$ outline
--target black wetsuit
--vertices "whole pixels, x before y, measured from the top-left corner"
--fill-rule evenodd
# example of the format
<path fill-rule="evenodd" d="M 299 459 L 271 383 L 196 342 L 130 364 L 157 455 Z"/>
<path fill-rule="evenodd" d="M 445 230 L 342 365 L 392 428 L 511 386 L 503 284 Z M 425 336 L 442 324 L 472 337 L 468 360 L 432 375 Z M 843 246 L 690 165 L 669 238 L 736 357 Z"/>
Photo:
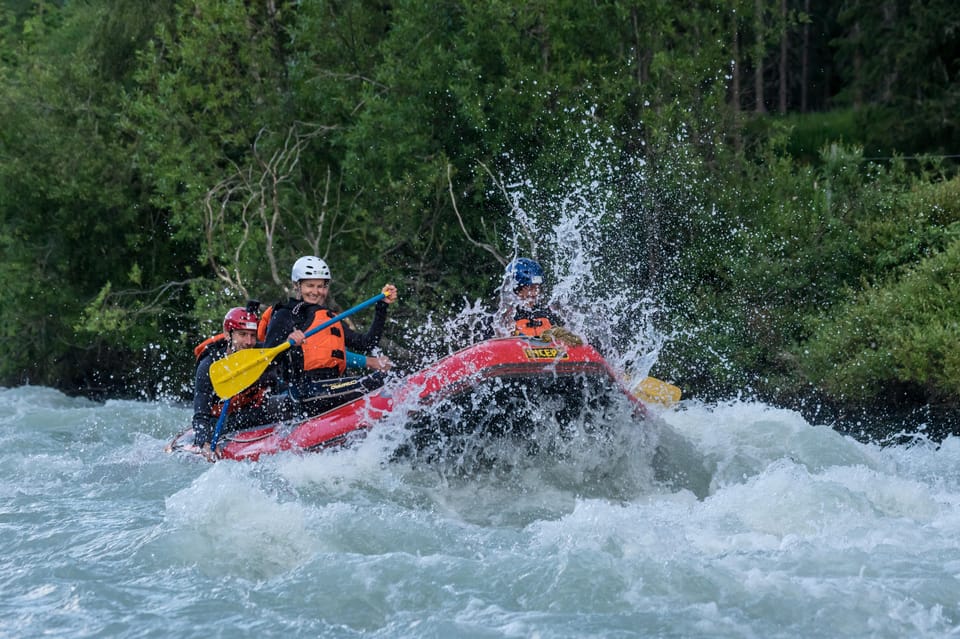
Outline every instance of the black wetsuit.
<path fill-rule="evenodd" d="M 322 407 L 340 404 L 382 385 L 382 374 L 376 373 L 362 377 L 345 377 L 338 367 L 315 369 L 304 371 L 304 359 L 302 347 L 292 346 L 274 360 L 280 379 L 302 400 L 323 401 Z M 287 340 L 290 333 L 295 329 L 307 331 L 313 322 L 316 312 L 329 310 L 325 306 L 309 303 L 291 297 L 287 302 L 276 304 L 273 308 L 264 342 L 265 347 L 271 348 Z M 378 346 L 385 324 L 388 305 L 382 300 L 376 303 L 374 319 L 368 331 L 364 333 L 355 332 L 343 322 L 339 322 L 347 349 L 365 354 Z M 309 412 L 316 412 L 322 405 L 309 407 Z M 348 352 L 345 356 L 347 365 L 351 364 Z M 348 379 L 356 382 L 351 389 Z"/>
<path fill-rule="evenodd" d="M 192 425 L 194 430 L 194 443 L 199 447 L 211 441 L 219 418 L 219 410 L 222 406 L 222 400 L 215 392 L 209 374 L 211 364 L 227 355 L 228 339 L 211 343 L 201 356 L 196 370 Z M 220 434 L 243 429 L 277 421 L 285 416 L 280 406 L 269 406 L 267 399 L 276 380 L 273 372 L 268 370 L 257 382 L 231 399 L 231 408 Z"/>
<path fill-rule="evenodd" d="M 543 325 L 542 319 L 546 319 L 553 327 L 563 326 L 563 322 L 559 316 L 551 310 L 542 308 L 531 309 L 521 306 L 517 306 L 512 316 L 512 320 L 509 325 L 509 330 L 511 334 L 515 334 L 517 322 L 526 321 L 529 328 L 537 328 Z M 498 332 L 495 327 L 496 320 L 495 317 L 490 317 L 484 322 L 484 326 L 481 332 L 481 338 L 485 340 L 496 337 Z M 504 315 L 508 312 L 504 310 Z M 496 317 L 500 317 L 499 312 Z M 503 326 L 500 330 L 504 330 Z"/>

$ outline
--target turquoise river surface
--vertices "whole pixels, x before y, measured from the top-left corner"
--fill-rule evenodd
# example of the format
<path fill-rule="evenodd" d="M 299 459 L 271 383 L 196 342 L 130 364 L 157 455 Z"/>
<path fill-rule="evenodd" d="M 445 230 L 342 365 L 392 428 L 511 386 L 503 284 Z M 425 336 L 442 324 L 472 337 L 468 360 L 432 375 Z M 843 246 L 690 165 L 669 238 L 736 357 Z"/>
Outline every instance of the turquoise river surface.
<path fill-rule="evenodd" d="M 162 448 L 190 418 L 186 406 L 159 402 L 112 401 L 97 403 L 30 386 L 0 389 L 0 549 L 0 637 L 471 637 L 566 638 L 599 637 L 943 637 L 960 635 L 960 439 L 892 445 L 864 444 L 786 410 L 748 401 L 709 406 L 691 400 L 660 412 L 655 429 L 598 453 L 587 439 L 556 456 L 537 457 L 474 472 L 395 461 L 391 453 L 403 425 L 388 424 L 348 450 L 305 455 L 282 454 L 256 463 L 210 462 L 164 453 Z"/>

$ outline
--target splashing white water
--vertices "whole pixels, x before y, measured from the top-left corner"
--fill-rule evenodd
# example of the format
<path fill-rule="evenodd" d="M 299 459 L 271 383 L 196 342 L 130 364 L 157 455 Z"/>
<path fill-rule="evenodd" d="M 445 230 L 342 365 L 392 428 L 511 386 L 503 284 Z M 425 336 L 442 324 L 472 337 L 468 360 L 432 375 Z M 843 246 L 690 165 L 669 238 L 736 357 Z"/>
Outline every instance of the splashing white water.
<path fill-rule="evenodd" d="M 883 447 L 859 442 L 788 411 L 746 401 L 707 406 L 689 399 L 660 417 L 691 445 L 691 456 L 677 470 L 706 470 L 707 494 L 699 498 L 682 485 L 674 489 L 631 471 L 628 445 L 601 475 L 598 455 L 549 460 L 466 478 L 391 460 L 394 442 L 385 431 L 348 450 L 305 455 L 279 455 L 255 464 L 197 462 L 160 453 L 164 441 L 189 418 L 189 408 L 154 403 L 114 402 L 104 405 L 65 397 L 47 388 L 0 389 L 4 551 L 13 558 L 0 568 L 6 598 L 2 626 L 12 637 L 44 634 L 199 637 L 228 622 L 239 636 L 489 636 L 493 627 L 506 636 L 648 636 L 773 637 L 822 636 L 935 638 L 956 635 L 959 617 L 960 439 Z"/>
<path fill-rule="evenodd" d="M 655 320 L 663 310 L 646 285 L 639 283 L 637 255 L 646 250 L 624 232 L 625 225 L 635 227 L 639 225 L 635 219 L 649 203 L 650 195 L 636 196 L 647 191 L 648 169 L 643 159 L 624 160 L 624 166 L 612 166 L 608 158 L 615 156 L 603 148 L 610 141 L 593 131 L 584 134 L 601 142 L 587 142 L 581 169 L 546 188 L 525 175 L 525 167 L 517 166 L 511 174 L 497 176 L 490 196 L 506 198 L 509 212 L 506 226 L 509 230 L 502 239 L 506 260 L 526 256 L 538 260 L 547 275 L 541 305 L 556 311 L 568 329 L 580 335 L 600 351 L 623 376 L 624 384 L 631 388 L 647 376 L 671 336 L 656 328 Z M 498 309 L 511 300 L 506 278 L 494 277 L 489 298 L 464 299 L 462 308 L 450 315 L 433 314 L 420 323 L 407 329 L 416 344 L 437 346 L 444 355 L 492 335 Z M 427 347 L 420 363 L 426 363 L 434 351 Z"/>

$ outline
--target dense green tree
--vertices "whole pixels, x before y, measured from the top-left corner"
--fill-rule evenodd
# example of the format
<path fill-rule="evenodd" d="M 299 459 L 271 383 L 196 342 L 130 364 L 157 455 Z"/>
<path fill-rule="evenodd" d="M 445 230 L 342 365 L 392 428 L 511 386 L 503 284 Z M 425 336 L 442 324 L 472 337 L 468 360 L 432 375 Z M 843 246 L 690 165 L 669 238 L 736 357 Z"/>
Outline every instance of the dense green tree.
<path fill-rule="evenodd" d="M 532 175 L 547 188 L 569 179 L 589 151 L 581 141 L 585 119 L 596 123 L 625 155 L 641 154 L 665 164 L 675 153 L 677 138 L 709 147 L 722 137 L 723 65 L 718 38 L 725 24 L 700 12 L 678 18 L 665 2 L 590 4 L 579 3 L 441 2 L 399 2 L 390 15 L 390 29 L 384 28 L 385 12 L 363 10 L 367 3 L 315 3 L 306 8 L 294 41 L 308 43 L 293 67 L 300 85 L 296 92 L 308 119 L 337 123 L 331 154 L 341 153 L 345 188 L 377 201 L 390 234 L 405 238 L 399 266 L 410 269 L 414 286 L 440 283 L 439 291 L 475 290 L 480 282 L 463 278 L 479 258 L 493 274 L 500 266 L 485 245 L 507 252 L 511 220 L 504 214 L 510 206 L 491 182 L 504 176 Z M 468 235 L 475 243 L 467 253 L 460 249 Z M 372 43 L 369 26 L 380 40 Z"/>
<path fill-rule="evenodd" d="M 144 202 L 122 137 L 118 135 L 119 87 L 112 56 L 119 52 L 103 45 L 118 36 L 104 6 L 80 4 L 61 9 L 51 3 L 36 2 L 31 13 L 23 15 L 4 31 L 4 100 L 0 107 L 5 126 L 0 136 L 0 238 L 5 250 L 0 272 L 6 302 L 0 311 L 5 354 L 0 369 L 4 377 L 43 383 L 95 389 L 105 384 L 97 372 L 111 369 L 128 350 L 124 342 L 156 336 L 156 325 L 148 322 L 127 326 L 119 344 L 111 341 L 114 335 L 82 336 L 74 331 L 86 302 L 95 297 L 106 281 L 123 283 L 136 278 L 138 287 L 169 279 L 170 257 L 156 238 L 164 235 L 152 210 Z M 124 40 L 135 48 L 142 31 L 124 31 Z M 160 273 L 158 278 L 143 282 L 140 273 Z M 166 304 L 170 299 L 161 295 L 154 301 Z"/>
<path fill-rule="evenodd" d="M 891 393 L 907 402 L 956 402 L 959 375 L 948 344 L 958 335 L 949 308 L 957 219 L 951 165 L 910 159 L 874 162 L 875 150 L 950 151 L 956 135 L 957 10 L 948 2 L 829 3 L 824 0 L 697 0 L 680 12 L 666 0 L 608 2 L 449 0 L 252 2 L 237 0 L 48 2 L 6 2 L 0 12 L 0 117 L 0 216 L 2 383 L 28 380 L 76 389 L 108 385 L 152 392 L 189 381 L 189 345 L 215 328 L 221 312 L 251 296 L 270 301 L 285 294 L 289 264 L 301 253 L 322 254 L 335 271 L 334 300 L 363 300 L 387 279 L 400 283 L 405 303 L 392 316 L 415 327 L 431 314 L 449 318 L 462 301 L 489 295 L 504 261 L 516 249 L 558 259 L 575 249 L 603 267 L 585 285 L 652 295 L 659 329 L 674 334 L 659 367 L 693 394 L 717 398 L 746 390 L 783 403 L 814 391 L 834 402 L 868 402 Z M 780 111 L 846 105 L 843 112 L 780 118 L 754 113 L 763 97 Z M 579 247 L 566 247 L 556 230 L 571 206 L 580 206 Z M 422 331 L 405 334 L 392 324 L 391 347 L 429 345 Z M 627 339 L 639 328 L 626 323 L 608 329 Z M 894 312 L 897 300 L 910 300 L 909 312 Z"/>
<path fill-rule="evenodd" d="M 283 143 L 287 121 L 281 114 L 288 98 L 283 61 L 284 38 L 279 11 L 273 5 L 222 0 L 178 4 L 172 19 L 158 23 L 157 35 L 144 46 L 134 77 L 135 83 L 124 102 L 122 126 L 129 137 L 137 168 L 149 189 L 151 204 L 167 218 L 173 237 L 187 242 L 236 293 L 246 293 L 247 284 L 262 275 L 263 230 L 245 216 L 247 192 L 216 188 L 245 171 L 254 162 L 254 149 L 267 156 Z M 244 245 L 236 236 L 254 234 Z"/>
<path fill-rule="evenodd" d="M 950 0 L 887 0 L 880 2 L 849 0 L 841 5 L 837 23 L 846 30 L 836 39 L 837 53 L 846 82 L 841 96 L 861 109 L 859 124 L 869 135 L 865 141 L 869 154 L 938 152 L 955 155 L 960 147 L 960 127 L 956 115 L 960 110 L 960 5 Z"/>

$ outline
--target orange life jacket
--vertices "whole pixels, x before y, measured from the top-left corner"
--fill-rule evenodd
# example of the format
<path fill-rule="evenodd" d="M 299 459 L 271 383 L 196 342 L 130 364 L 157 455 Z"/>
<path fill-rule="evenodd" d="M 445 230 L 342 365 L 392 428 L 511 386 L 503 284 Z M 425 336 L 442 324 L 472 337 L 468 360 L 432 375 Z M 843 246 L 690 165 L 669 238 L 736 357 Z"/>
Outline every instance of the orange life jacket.
<path fill-rule="evenodd" d="M 340 375 L 346 370 L 346 347 L 342 324 L 338 322 L 309 337 L 302 345 L 305 371 L 320 369 L 337 368 Z M 315 313 L 310 326 L 303 332 L 307 332 L 336 316 L 330 309 L 320 309 Z"/>
<path fill-rule="evenodd" d="M 522 335 L 530 337 L 540 337 L 542 333 L 552 328 L 552 322 L 546 317 L 538 317 L 534 318 L 523 318 L 516 321 L 515 326 L 514 335 Z"/>
<path fill-rule="evenodd" d="M 257 333 L 257 338 L 260 343 L 265 342 L 270 318 L 274 307 L 272 305 L 263 311 L 258 322 Z"/>
<path fill-rule="evenodd" d="M 194 353 L 198 362 L 202 358 L 208 347 L 215 343 L 225 340 L 229 340 L 229 336 L 224 333 L 221 333 L 206 339 L 194 348 Z"/>

